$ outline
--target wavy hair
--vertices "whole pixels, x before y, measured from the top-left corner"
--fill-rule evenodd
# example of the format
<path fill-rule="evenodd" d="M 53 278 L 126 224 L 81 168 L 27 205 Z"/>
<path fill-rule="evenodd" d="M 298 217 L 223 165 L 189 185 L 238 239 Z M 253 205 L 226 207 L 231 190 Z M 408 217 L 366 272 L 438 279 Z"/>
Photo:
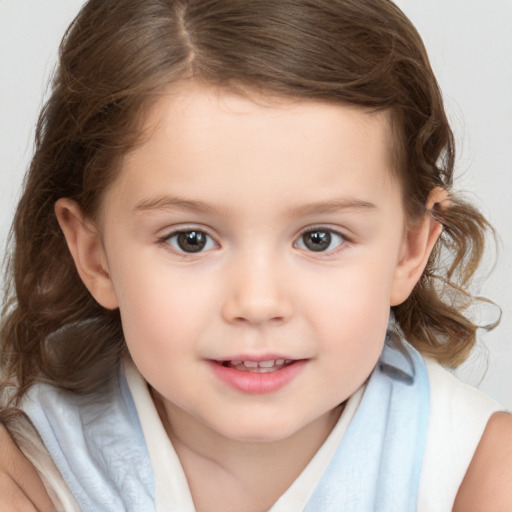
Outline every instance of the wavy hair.
<path fill-rule="evenodd" d="M 465 359 L 475 342 L 476 325 L 465 314 L 473 299 L 467 288 L 482 256 L 488 222 L 473 206 L 458 199 L 452 191 L 454 159 L 453 136 L 444 111 L 442 97 L 420 36 L 407 18 L 390 0 L 89 0 L 73 22 L 61 42 L 58 65 L 49 98 L 38 120 L 34 153 L 12 227 L 10 252 L 6 271 L 7 289 L 2 314 L 0 355 L 4 382 L 16 382 L 14 398 L 19 399 L 36 379 L 78 392 L 88 392 L 103 384 L 125 350 L 119 312 L 105 310 L 96 303 L 79 278 L 53 211 L 56 200 L 65 196 L 77 202 L 85 214 L 94 218 L 104 191 L 117 175 L 122 157 L 140 141 L 144 114 L 163 90 L 182 79 L 193 79 L 237 91 L 251 91 L 305 100 L 318 100 L 390 112 L 397 175 L 403 185 L 404 206 L 411 221 L 423 215 L 430 190 L 440 186 L 451 193 L 450 207 L 432 212 L 445 228 L 422 277 L 406 302 L 394 308 L 395 320 L 411 344 L 442 363 L 455 366 Z"/>

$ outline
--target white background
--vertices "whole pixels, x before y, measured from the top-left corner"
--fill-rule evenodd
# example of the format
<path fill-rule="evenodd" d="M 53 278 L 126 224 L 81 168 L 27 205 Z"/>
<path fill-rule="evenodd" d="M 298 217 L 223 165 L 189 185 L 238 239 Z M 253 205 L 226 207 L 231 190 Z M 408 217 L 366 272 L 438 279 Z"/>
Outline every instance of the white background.
<path fill-rule="evenodd" d="M 512 0 L 397 0 L 399 4 L 417 27 L 423 37 L 444 94 L 447 108 L 456 136 L 458 151 L 457 178 L 458 188 L 480 207 L 497 229 L 501 237 L 501 247 L 497 265 L 490 277 L 481 280 L 481 292 L 499 304 L 503 311 L 502 323 L 495 331 L 481 335 L 479 347 L 458 373 L 461 378 L 477 386 L 512 409 L 512 217 L 509 210 L 512 199 Z M 0 244 L 3 249 L 22 181 L 24 171 L 30 158 L 35 121 L 46 91 L 48 78 L 54 66 L 57 47 L 65 29 L 82 4 L 84 0 L 0 0 Z"/>

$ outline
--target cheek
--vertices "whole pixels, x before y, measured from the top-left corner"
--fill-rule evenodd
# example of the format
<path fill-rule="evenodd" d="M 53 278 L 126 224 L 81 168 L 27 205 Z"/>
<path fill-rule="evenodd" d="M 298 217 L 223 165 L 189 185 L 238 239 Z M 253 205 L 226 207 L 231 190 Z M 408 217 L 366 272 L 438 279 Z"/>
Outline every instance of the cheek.
<path fill-rule="evenodd" d="M 324 343 L 321 349 L 322 359 L 326 365 L 326 380 L 328 375 L 332 376 L 334 382 L 326 382 L 326 386 L 332 386 L 342 391 L 348 397 L 365 382 L 373 370 L 380 356 L 385 340 L 389 317 L 389 308 L 383 300 L 378 298 L 374 290 L 360 288 L 357 293 L 353 293 L 336 307 L 331 309 L 329 317 L 321 328 L 323 332 L 321 337 Z"/>
<path fill-rule="evenodd" d="M 315 311 L 316 315 L 332 317 L 333 321 L 346 322 L 365 325 L 372 317 L 372 312 L 377 313 L 381 310 L 388 311 L 393 279 L 394 265 L 368 259 L 368 262 L 359 261 L 335 270 L 326 275 L 320 280 L 316 280 L 315 286 L 308 286 L 308 307 Z"/>
<path fill-rule="evenodd" d="M 347 371 L 357 371 L 357 368 L 351 367 L 351 362 L 356 361 L 365 368 L 361 368 L 363 374 L 371 370 L 381 351 L 389 319 L 389 300 L 392 279 L 383 267 L 375 264 L 358 268 L 344 269 L 324 282 L 323 293 L 318 293 L 323 287 L 316 287 L 317 292 L 310 295 L 305 308 L 311 312 L 310 318 L 315 323 L 317 331 L 321 333 L 319 338 L 325 341 L 326 354 L 331 354 L 344 364 Z"/>
<path fill-rule="evenodd" d="M 147 354 L 149 346 L 154 357 L 168 357 L 170 350 L 174 353 L 179 352 L 189 339 L 197 339 L 203 324 L 210 319 L 216 302 L 216 287 L 202 279 L 195 279 L 185 272 L 171 272 L 168 267 L 155 265 L 138 266 L 131 261 L 117 267 L 115 284 L 126 342 L 131 352 L 137 352 L 140 346 Z"/>

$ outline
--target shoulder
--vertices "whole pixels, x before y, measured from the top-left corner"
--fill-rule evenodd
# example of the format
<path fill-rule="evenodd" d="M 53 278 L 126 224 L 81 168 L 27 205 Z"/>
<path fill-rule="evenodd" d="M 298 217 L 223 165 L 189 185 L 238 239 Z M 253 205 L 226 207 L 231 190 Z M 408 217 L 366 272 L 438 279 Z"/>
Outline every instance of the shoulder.
<path fill-rule="evenodd" d="M 492 415 L 504 409 L 497 401 L 475 388 L 462 382 L 450 372 L 433 360 L 426 360 L 429 381 L 430 395 L 429 420 L 429 436 L 436 444 L 443 443 L 454 455 L 458 449 L 458 455 L 467 457 L 465 464 L 463 476 Z"/>
<path fill-rule="evenodd" d="M 504 409 L 500 404 L 480 391 L 460 381 L 435 361 L 426 359 L 430 391 L 430 399 L 427 438 L 423 460 L 419 491 L 418 510 L 450 510 L 469 466 L 493 414 Z"/>
<path fill-rule="evenodd" d="M 507 512 L 512 510 L 512 415 L 502 412 L 497 412 L 491 416 L 469 466 L 458 492 L 453 511 L 474 512 L 486 511 L 501 512 Z"/>
<path fill-rule="evenodd" d="M 26 430 L 21 426 L 23 422 L 16 410 L 13 415 L 5 409 L 0 412 L 0 510 L 34 510 L 33 505 L 37 506 L 37 510 L 53 510 L 54 507 L 41 478 L 35 468 L 18 446 L 8 427 L 15 429 L 16 437 L 20 439 L 21 430 Z M 31 427 L 27 427 L 28 432 Z"/>
<path fill-rule="evenodd" d="M 502 406 L 496 401 L 481 391 L 461 381 L 452 373 L 437 362 L 429 358 L 425 358 L 425 362 L 429 378 L 432 405 L 436 407 L 455 407 L 460 410 L 467 409 L 467 412 L 474 411 L 475 414 L 480 414 L 486 411 L 494 411 L 502 409 Z"/>
<path fill-rule="evenodd" d="M 433 429 L 438 433 L 444 432 L 444 438 L 449 437 L 445 434 L 451 434 L 455 437 L 447 441 L 461 443 L 465 441 L 474 443 L 473 452 L 482 436 L 490 417 L 495 413 L 504 409 L 498 402 L 479 390 L 461 381 L 449 371 L 433 360 L 427 359 L 426 364 L 429 380 L 430 396 L 429 429 Z"/>

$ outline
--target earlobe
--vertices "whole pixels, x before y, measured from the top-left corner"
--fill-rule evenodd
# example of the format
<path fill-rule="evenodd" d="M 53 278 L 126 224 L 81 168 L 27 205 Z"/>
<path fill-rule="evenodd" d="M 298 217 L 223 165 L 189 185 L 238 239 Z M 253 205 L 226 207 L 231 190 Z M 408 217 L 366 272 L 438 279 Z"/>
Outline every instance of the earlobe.
<path fill-rule="evenodd" d="M 64 234 L 69 249 L 80 277 L 87 288 L 99 304 L 108 309 L 115 309 L 119 306 L 110 275 L 103 245 L 97 228 L 93 222 L 85 218 L 77 204 L 68 198 L 58 199 L 55 205 L 55 212 L 60 226 Z"/>
<path fill-rule="evenodd" d="M 448 194 L 444 189 L 436 188 L 431 191 L 427 201 L 425 214 L 414 226 L 409 229 L 404 242 L 404 248 L 395 271 L 390 302 L 391 307 L 401 304 L 408 298 L 414 287 L 421 277 L 435 244 L 442 232 L 442 224 L 432 215 L 435 205 L 442 210 L 448 207 Z"/>

